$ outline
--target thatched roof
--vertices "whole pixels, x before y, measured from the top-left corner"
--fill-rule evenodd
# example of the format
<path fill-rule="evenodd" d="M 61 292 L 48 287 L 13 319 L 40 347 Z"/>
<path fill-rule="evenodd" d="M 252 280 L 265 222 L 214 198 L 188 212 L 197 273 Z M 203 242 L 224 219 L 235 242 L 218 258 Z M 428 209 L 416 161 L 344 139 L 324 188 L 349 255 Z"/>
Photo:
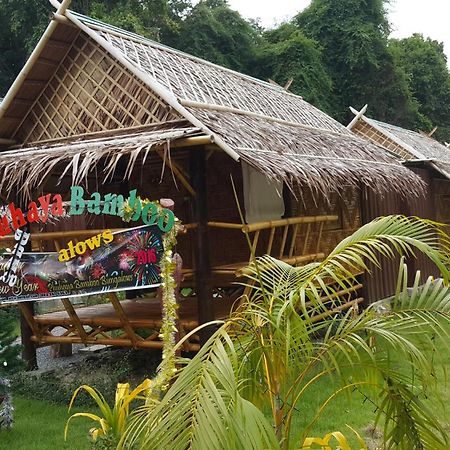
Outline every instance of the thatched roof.
<path fill-rule="evenodd" d="M 420 162 L 436 169 L 449 179 L 450 177 L 450 149 L 424 133 L 420 133 L 393 125 L 360 115 L 356 123 L 352 123 L 352 129 L 355 133 L 368 139 L 372 142 L 382 146 L 406 162 Z"/>
<path fill-rule="evenodd" d="M 115 171 L 118 161 L 125 156 L 129 156 L 125 172 L 125 177 L 129 178 L 137 158 L 141 157 L 142 164 L 144 164 L 151 150 L 169 145 L 168 143 L 183 138 L 192 137 L 200 134 L 201 130 L 184 122 L 158 127 L 153 131 L 145 131 L 141 133 L 50 145 L 14 150 L 7 151 L 0 153 L 0 162 L 3 174 L 0 180 L 0 192 L 9 192 L 13 190 L 25 198 L 31 198 L 33 186 L 39 186 L 53 169 L 63 167 L 61 178 L 67 174 L 71 174 L 73 185 L 87 184 L 88 174 L 98 167 L 102 170 L 98 174 L 99 182 L 103 183 L 111 179 Z M 18 179 L 23 181 L 18 190 L 17 185 Z"/>
<path fill-rule="evenodd" d="M 237 160 L 244 160 L 273 179 L 286 181 L 291 186 L 297 183 L 310 186 L 313 190 L 325 193 L 340 192 L 343 184 L 358 186 L 362 184 L 381 194 L 393 190 L 410 195 L 422 194 L 423 184 L 419 178 L 380 148 L 357 137 L 339 123 L 298 96 L 285 91 L 282 87 L 264 82 L 167 47 L 142 37 L 77 14 L 67 11 L 56 27 L 48 31 L 47 42 L 58 40 L 63 55 L 70 50 L 72 41 L 81 33 L 101 47 L 154 92 L 159 102 L 165 102 L 174 118 L 187 120 L 196 134 L 211 135 L 216 145 Z M 0 106 L 0 140 L 11 138 L 22 122 L 28 104 L 40 94 L 23 85 L 23 78 L 7 96 L 4 104 Z M 13 154 L 19 166 L 22 160 L 26 163 L 27 155 L 46 154 L 40 169 L 46 173 L 52 164 L 51 157 L 63 158 L 62 146 L 57 148 L 27 149 Z M 28 67 L 24 78 L 36 76 L 45 60 L 53 58 L 53 64 L 57 66 L 59 56 L 49 51 L 44 43 L 40 53 L 35 59 L 33 67 Z M 0 171 L 11 170 L 12 153 L 0 153 Z M 66 152 L 66 159 L 72 161 L 80 159 L 76 150 Z M 81 144 L 75 147 L 84 155 Z M 178 139 L 174 133 L 168 140 Z"/>

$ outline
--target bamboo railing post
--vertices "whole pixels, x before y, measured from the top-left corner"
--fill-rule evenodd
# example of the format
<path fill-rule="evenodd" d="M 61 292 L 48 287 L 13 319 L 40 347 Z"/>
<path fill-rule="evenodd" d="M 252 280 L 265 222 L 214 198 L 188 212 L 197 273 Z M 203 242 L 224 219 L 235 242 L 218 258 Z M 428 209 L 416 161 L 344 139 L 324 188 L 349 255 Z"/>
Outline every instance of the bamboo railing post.
<path fill-rule="evenodd" d="M 273 244 L 275 235 L 276 229 L 275 227 L 272 227 L 270 233 L 269 240 L 266 253 L 267 255 L 271 255 L 272 249 Z"/>
<path fill-rule="evenodd" d="M 321 222 L 319 226 L 319 230 L 317 239 L 316 248 L 316 253 L 320 252 L 319 251 L 320 246 L 321 242 L 324 225 L 324 222 Z"/>
<path fill-rule="evenodd" d="M 207 173 L 206 150 L 204 147 L 195 147 L 190 150 L 190 165 L 191 185 L 197 194 L 194 198 L 194 211 L 195 221 L 198 225 L 196 232 L 195 251 L 195 284 L 198 301 L 198 321 L 199 325 L 212 321 L 214 318 L 214 309 L 212 293 L 210 255 L 208 225 L 207 184 Z M 200 345 L 205 344 L 214 331 L 210 328 L 203 328 L 200 333 Z"/>
<path fill-rule="evenodd" d="M 34 322 L 34 302 L 24 302 L 19 304 L 21 314 L 20 321 L 22 352 L 22 357 L 26 364 L 27 370 L 34 370 L 38 368 L 37 359 L 36 346 L 32 340 L 33 334 L 39 338 L 38 329 Z"/>
<path fill-rule="evenodd" d="M 307 249 L 308 243 L 311 227 L 311 223 L 308 223 L 307 225 L 306 232 L 304 240 L 304 243 L 302 251 L 302 255 L 304 255 L 305 254 Z"/>
<path fill-rule="evenodd" d="M 282 237 L 282 241 L 280 246 L 279 259 L 282 259 L 284 254 L 287 238 L 289 230 L 289 224 L 287 224 L 284 228 L 283 234 Z"/>
<path fill-rule="evenodd" d="M 117 296 L 114 292 L 110 292 L 108 295 L 111 302 L 121 322 L 123 328 L 131 342 L 133 347 L 137 348 L 138 337 L 135 333 L 123 309 Z"/>
<path fill-rule="evenodd" d="M 295 247 L 297 235 L 300 227 L 302 225 L 296 224 L 293 227 L 292 235 L 291 237 L 291 241 L 289 249 L 289 253 L 288 255 L 290 259 L 293 255 Z"/>
<path fill-rule="evenodd" d="M 62 302 L 66 311 L 71 319 L 82 341 L 86 346 L 87 344 L 87 335 L 85 330 L 72 304 L 69 299 L 62 299 Z"/>

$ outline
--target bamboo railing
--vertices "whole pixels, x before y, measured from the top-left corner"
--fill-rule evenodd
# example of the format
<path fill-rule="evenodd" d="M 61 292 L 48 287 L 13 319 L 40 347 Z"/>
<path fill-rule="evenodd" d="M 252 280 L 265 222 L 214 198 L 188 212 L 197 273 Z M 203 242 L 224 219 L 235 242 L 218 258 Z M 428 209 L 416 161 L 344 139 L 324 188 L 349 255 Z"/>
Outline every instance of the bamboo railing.
<path fill-rule="evenodd" d="M 33 333 L 32 340 L 39 345 L 48 345 L 56 343 L 93 343 L 141 348 L 161 348 L 161 343 L 158 338 L 161 321 L 161 306 L 157 298 L 119 301 L 115 293 L 110 293 L 109 303 L 87 307 L 76 307 L 67 299 L 63 300 L 64 311 L 34 316 L 25 308 L 20 308 Z M 298 265 L 323 259 L 325 255 L 322 249 L 323 239 L 326 224 L 337 220 L 338 216 L 326 215 L 320 216 L 296 217 L 250 224 L 242 224 L 222 222 L 208 222 L 209 230 L 234 230 L 247 238 L 249 245 L 247 261 L 231 261 L 227 264 L 210 268 L 214 280 L 225 279 L 228 284 L 212 284 L 218 287 L 229 286 L 245 274 L 245 269 L 254 256 L 267 254 L 293 265 Z M 45 242 L 51 242 L 56 251 L 66 244 L 62 240 L 72 239 L 76 241 L 103 232 L 103 230 L 76 230 L 41 233 L 32 233 L 31 240 L 34 250 L 42 251 L 46 247 Z M 196 298 L 181 301 L 179 326 L 184 334 L 198 326 Z M 363 300 L 355 295 L 360 286 L 336 293 L 340 300 L 340 304 L 333 303 L 329 310 L 313 320 L 319 320 L 358 304 Z M 221 300 L 216 307 L 221 319 L 227 317 L 233 303 Z M 194 271 L 190 268 L 184 268 L 183 273 L 185 279 L 191 277 L 192 285 L 195 285 Z M 146 338 L 140 337 L 135 330 L 145 328 L 155 330 Z M 185 350 L 198 350 L 198 342 L 192 341 L 185 344 Z M 185 232 L 190 233 L 195 232 L 198 224 L 192 223 L 184 226 Z M 14 235 L 0 237 L 0 243 L 14 240 Z M 60 337 L 52 332 L 56 327 L 61 327 L 65 330 Z M 324 302 L 333 300 L 324 297 Z M 112 334 L 113 330 L 122 330 Z"/>

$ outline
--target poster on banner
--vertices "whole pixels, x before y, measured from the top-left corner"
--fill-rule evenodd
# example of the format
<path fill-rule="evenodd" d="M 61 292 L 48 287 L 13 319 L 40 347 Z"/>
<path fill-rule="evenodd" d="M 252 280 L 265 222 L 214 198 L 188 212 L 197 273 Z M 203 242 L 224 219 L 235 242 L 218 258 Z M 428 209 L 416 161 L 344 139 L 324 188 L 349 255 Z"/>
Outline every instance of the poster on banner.
<path fill-rule="evenodd" d="M 160 263 L 164 253 L 163 242 L 164 233 L 155 225 L 144 225 L 144 226 L 112 233 L 114 239 L 106 241 L 93 250 L 89 248 L 83 253 L 65 261 L 58 252 L 38 253 L 23 253 L 15 273 L 17 277 L 16 283 L 12 287 L 0 280 L 0 303 L 8 303 L 74 297 L 135 289 L 158 287 L 161 283 L 161 274 Z M 5 269 L 10 258 L 10 254 L 6 253 L 0 257 L 0 272 Z"/>

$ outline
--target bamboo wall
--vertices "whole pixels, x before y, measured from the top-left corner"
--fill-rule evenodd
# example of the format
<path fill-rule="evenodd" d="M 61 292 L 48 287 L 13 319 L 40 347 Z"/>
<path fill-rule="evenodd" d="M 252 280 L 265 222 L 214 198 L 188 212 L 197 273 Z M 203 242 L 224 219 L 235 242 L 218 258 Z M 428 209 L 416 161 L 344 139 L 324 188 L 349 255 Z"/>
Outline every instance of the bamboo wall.
<path fill-rule="evenodd" d="M 336 223 L 329 224 L 325 229 L 320 243 L 319 250 L 328 255 L 334 247 L 343 239 L 352 233 L 361 226 L 360 195 L 357 190 L 349 187 L 343 187 L 341 195 L 333 194 L 327 199 L 323 197 L 313 197 L 311 191 L 307 189 L 298 190 L 296 193 L 297 199 L 291 197 L 293 207 L 292 216 L 338 215 L 339 219 Z M 297 245 L 302 246 L 304 235 L 300 234 L 297 240 Z M 309 245 L 313 245 L 317 237 L 317 230 L 314 237 Z M 312 252 L 312 247 L 307 252 Z"/>

